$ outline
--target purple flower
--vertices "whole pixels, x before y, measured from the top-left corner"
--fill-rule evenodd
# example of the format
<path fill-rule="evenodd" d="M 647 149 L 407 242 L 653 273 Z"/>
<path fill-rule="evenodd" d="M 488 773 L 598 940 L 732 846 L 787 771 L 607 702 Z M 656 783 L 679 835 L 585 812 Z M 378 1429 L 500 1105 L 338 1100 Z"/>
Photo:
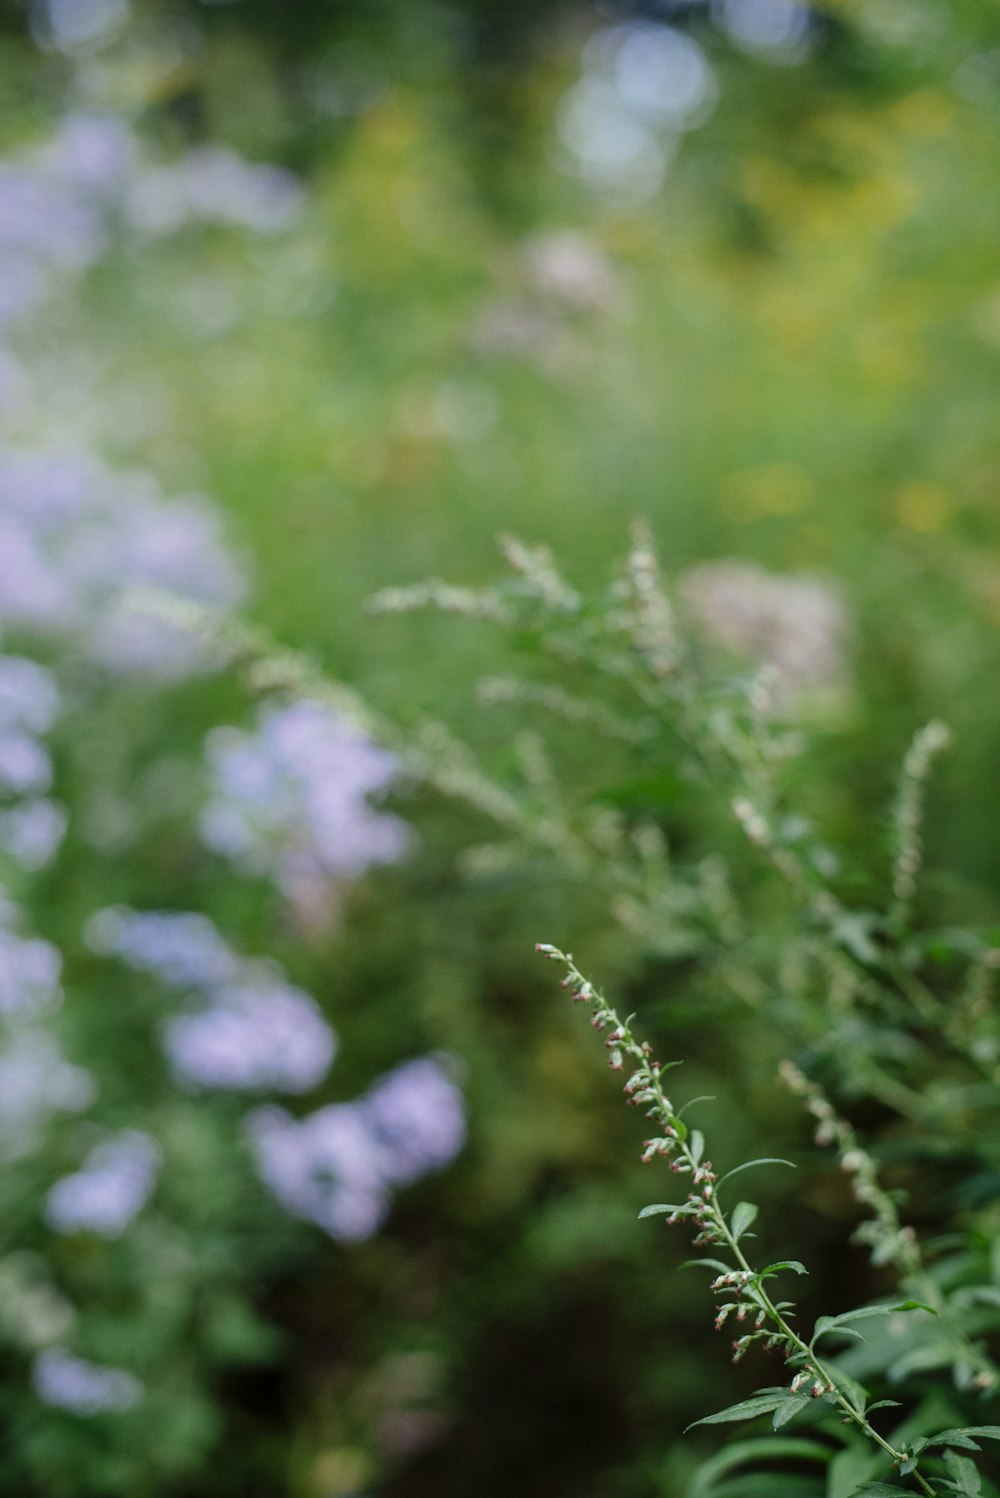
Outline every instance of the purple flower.
<path fill-rule="evenodd" d="M 120 188 L 129 178 L 136 166 L 136 144 L 134 135 L 125 121 L 111 114 L 79 112 L 66 115 L 59 123 L 53 142 L 43 156 L 43 160 L 53 171 L 69 181 L 102 194 Z"/>
<path fill-rule="evenodd" d="M 363 1100 L 365 1116 L 382 1152 L 382 1168 L 385 1179 L 395 1184 L 407 1184 L 432 1170 L 440 1169 L 455 1157 L 465 1140 L 465 1118 L 462 1094 L 438 1061 L 424 1057 L 402 1064 L 376 1083 Z"/>
<path fill-rule="evenodd" d="M 260 1178 L 291 1214 L 320 1225 L 334 1238 L 352 1240 L 368 1237 L 378 1228 L 388 1209 L 392 1190 L 450 1162 L 466 1137 L 462 1096 L 439 1063 L 424 1057 L 402 1065 L 375 1084 L 368 1094 L 352 1103 L 326 1106 L 298 1120 L 276 1106 L 258 1109 L 246 1120 Z"/>
<path fill-rule="evenodd" d="M 0 846 L 21 868 L 33 872 L 43 867 L 52 859 L 65 834 L 68 819 L 63 809 L 47 799 L 32 799 L 0 812 Z"/>
<path fill-rule="evenodd" d="M 92 1102 L 97 1089 L 89 1073 L 67 1061 L 53 1036 L 43 1029 L 19 1030 L 0 1050 L 0 1135 L 5 1153 L 17 1152 L 30 1147 L 37 1129 L 55 1112 L 78 1112 Z"/>
<path fill-rule="evenodd" d="M 296 1093 L 308 1090 L 325 1077 L 336 1051 L 336 1037 L 311 996 L 287 983 L 275 965 L 240 957 L 228 946 L 207 917 L 193 913 L 135 912 L 123 907 L 99 911 L 87 925 L 87 940 L 96 951 L 120 956 L 133 968 L 150 974 L 166 985 L 202 995 L 208 1002 L 200 1010 L 175 1016 L 164 1027 L 164 1047 L 177 1077 L 188 1085 L 239 1090 L 274 1090 Z"/>
<path fill-rule="evenodd" d="M 281 232 L 289 227 L 299 215 L 303 198 L 301 186 L 292 174 L 279 167 L 249 163 L 228 147 L 210 146 L 196 149 L 172 164 L 146 170 L 137 181 L 126 206 L 132 223 L 139 231 L 154 236 L 172 233 L 193 221 L 240 227 L 263 233 Z"/>
<path fill-rule="evenodd" d="M 31 660 L 12 656 L 0 656 L 0 723 L 6 728 L 21 729 L 33 734 L 45 733 L 52 728 L 58 715 L 60 704 L 59 691 L 51 672 Z"/>
<path fill-rule="evenodd" d="M 21 937 L 5 925 L 0 925 L 0 1014 L 36 1015 L 59 1002 L 61 957 L 56 947 L 41 939 Z"/>
<path fill-rule="evenodd" d="M 221 990 L 203 1012 L 178 1016 L 166 1024 L 163 1043 L 177 1077 L 189 1085 L 237 1090 L 272 1090 L 298 1094 L 312 1088 L 327 1074 L 335 1052 L 335 1037 L 310 996 L 277 980 L 254 980 Z"/>
<path fill-rule="evenodd" d="M 129 596 L 146 590 L 167 591 L 213 610 L 227 611 L 243 596 L 244 579 L 224 543 L 218 518 L 205 501 L 195 496 L 166 501 L 151 476 L 139 473 L 114 476 L 86 454 L 31 454 L 0 450 L 0 625 L 8 623 L 46 633 L 70 634 L 88 655 L 114 670 L 169 675 L 182 674 L 197 665 L 198 645 L 188 631 L 129 602 Z"/>
<path fill-rule="evenodd" d="M 49 788 L 52 773 L 51 760 L 45 749 L 32 737 L 26 734 L 0 728 L 0 793 L 19 795 L 43 792 Z"/>
<path fill-rule="evenodd" d="M 62 1347 L 51 1347 L 43 1350 L 35 1357 L 32 1374 L 36 1392 L 44 1403 L 83 1415 L 125 1411 L 138 1403 L 143 1395 L 143 1386 L 133 1375 L 122 1369 L 95 1364 L 77 1357 Z"/>
<path fill-rule="evenodd" d="M 334 879 L 355 877 L 369 867 L 398 861 L 410 846 L 411 832 L 399 818 L 373 808 L 367 797 L 385 790 L 399 773 L 396 759 L 321 705 L 302 701 L 286 708 L 265 710 L 250 734 L 229 727 L 210 734 L 207 749 L 213 790 L 201 820 L 202 837 L 208 846 L 252 870 L 270 875 L 294 904 Z"/>
<path fill-rule="evenodd" d="M 323 1227 L 334 1238 L 351 1242 L 369 1237 L 380 1224 L 388 1207 L 379 1146 L 372 1136 L 363 1114 L 355 1104 L 341 1104 L 326 1106 L 299 1122 L 277 1106 L 258 1109 L 246 1121 L 260 1176 L 288 1212 Z"/>
<path fill-rule="evenodd" d="M 153 1190 L 160 1163 L 160 1150 L 151 1137 L 137 1130 L 126 1130 L 92 1149 L 78 1172 L 62 1178 L 48 1192 L 45 1211 L 48 1222 L 57 1232 L 65 1234 L 87 1229 L 107 1238 L 118 1237 L 141 1209 Z"/>
<path fill-rule="evenodd" d="M 240 970 L 240 961 L 207 917 L 191 912 L 137 912 L 124 907 L 109 907 L 96 913 L 87 924 L 86 937 L 92 949 L 103 954 L 120 956 L 134 969 L 150 974 L 169 986 L 208 991 L 235 980 Z"/>

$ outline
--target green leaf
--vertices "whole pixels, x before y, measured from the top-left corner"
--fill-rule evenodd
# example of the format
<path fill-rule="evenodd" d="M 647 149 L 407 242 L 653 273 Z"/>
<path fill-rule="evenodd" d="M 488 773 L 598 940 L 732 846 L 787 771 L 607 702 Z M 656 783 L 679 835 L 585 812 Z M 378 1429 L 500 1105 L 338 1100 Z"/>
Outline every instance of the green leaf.
<path fill-rule="evenodd" d="M 745 1162 L 733 1168 L 721 1177 L 717 1184 L 718 1188 L 744 1170 L 772 1164 L 779 1164 L 795 1168 L 794 1163 L 782 1158 L 774 1157 L 763 1157 Z"/>
<path fill-rule="evenodd" d="M 978 1471 L 972 1461 L 949 1450 L 945 1454 L 943 1459 L 952 1479 L 953 1491 L 965 1498 L 978 1498 L 982 1491 L 982 1480 Z"/>
<path fill-rule="evenodd" d="M 807 1275 L 809 1270 L 799 1261 L 793 1260 L 777 1261 L 767 1266 L 758 1273 L 757 1279 L 761 1281 L 782 1271 L 788 1270 L 800 1275 Z"/>
<path fill-rule="evenodd" d="M 786 1424 L 800 1411 L 814 1402 L 809 1394 L 797 1394 L 787 1398 L 784 1403 L 775 1410 L 772 1419 L 772 1428 L 776 1431 Z"/>
<path fill-rule="evenodd" d="M 799 1473 L 748 1472 L 723 1482 L 720 1486 L 712 1490 L 712 1498 L 823 1498 L 822 1477 L 808 1478 Z"/>
<path fill-rule="evenodd" d="M 758 1214 L 758 1206 L 745 1201 L 741 1201 L 736 1204 L 730 1216 L 729 1226 L 734 1239 L 738 1242 L 755 1220 Z"/>
<path fill-rule="evenodd" d="M 1000 1441 L 1000 1426 L 987 1425 L 950 1429 L 930 1437 L 920 1438 L 913 1442 L 911 1449 L 914 1455 L 927 1448 L 937 1446 L 948 1446 L 977 1451 L 981 1449 L 975 1437 Z"/>
<path fill-rule="evenodd" d="M 932 1308 L 921 1302 L 913 1300 L 868 1306 L 833 1317 L 824 1316 L 817 1319 L 810 1347 L 822 1336 L 830 1332 L 840 1332 L 846 1327 L 860 1320 L 878 1316 L 885 1316 L 918 1309 L 934 1314 Z M 848 1335 L 858 1335 L 852 1332 Z"/>
<path fill-rule="evenodd" d="M 699 1165 L 704 1155 L 705 1141 L 703 1133 L 696 1129 L 691 1132 L 691 1141 L 689 1147 L 690 1154 L 694 1162 L 695 1166 Z"/>
<path fill-rule="evenodd" d="M 945 1341 L 916 1347 L 892 1363 L 886 1370 L 891 1383 L 900 1383 L 913 1373 L 951 1366 L 955 1360 L 956 1348 Z"/>
<path fill-rule="evenodd" d="M 698 1467 L 688 1491 L 688 1498 L 708 1498 L 709 1493 L 714 1493 L 716 1480 L 739 1467 L 759 1462 L 771 1463 L 783 1459 L 801 1461 L 814 1461 L 823 1465 L 831 1460 L 829 1448 L 815 1441 L 802 1438 L 764 1436 L 731 1443 Z"/>
<path fill-rule="evenodd" d="M 827 1498 L 848 1498 L 864 1481 L 874 1480 L 875 1476 L 883 1467 L 881 1454 L 866 1442 L 862 1444 L 851 1444 L 834 1456 L 828 1470 L 828 1487 Z"/>
<path fill-rule="evenodd" d="M 675 1117 L 675 1121 L 681 1119 L 686 1111 L 697 1104 L 716 1100 L 715 1096 L 705 1095 L 701 1095 L 687 1101 L 682 1107 L 678 1109 Z"/>
<path fill-rule="evenodd" d="M 787 1387 L 763 1389 L 750 1398 L 692 1423 L 686 1430 L 702 1425 L 724 1423 L 754 1418 L 759 1415 L 771 1413 L 789 1398 Z"/>
<path fill-rule="evenodd" d="M 851 1494 L 851 1498 L 885 1498 L 885 1494 L 890 1498 L 897 1498 L 901 1492 L 911 1492 L 911 1489 L 903 1489 L 880 1482 L 869 1482 L 858 1488 Z"/>
<path fill-rule="evenodd" d="M 658 1215 L 677 1213 L 682 1214 L 690 1214 L 694 1207 L 688 1203 L 680 1205 L 658 1203 L 648 1205 L 642 1209 L 638 1215 L 639 1220 Z"/>
<path fill-rule="evenodd" d="M 731 1272 L 733 1266 L 712 1258 L 698 1258 L 685 1261 L 680 1265 L 681 1268 L 698 1267 L 706 1267 L 717 1273 L 726 1274 Z"/>

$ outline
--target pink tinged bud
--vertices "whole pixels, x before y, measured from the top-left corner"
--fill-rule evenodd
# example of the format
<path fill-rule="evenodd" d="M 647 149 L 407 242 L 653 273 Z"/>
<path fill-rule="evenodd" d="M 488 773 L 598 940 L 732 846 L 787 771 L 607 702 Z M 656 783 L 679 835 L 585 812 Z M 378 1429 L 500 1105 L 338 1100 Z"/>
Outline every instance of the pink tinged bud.
<path fill-rule="evenodd" d="M 824 1388 L 823 1384 L 817 1381 L 810 1386 L 810 1395 L 814 1398 L 820 1397 L 824 1392 Z"/>

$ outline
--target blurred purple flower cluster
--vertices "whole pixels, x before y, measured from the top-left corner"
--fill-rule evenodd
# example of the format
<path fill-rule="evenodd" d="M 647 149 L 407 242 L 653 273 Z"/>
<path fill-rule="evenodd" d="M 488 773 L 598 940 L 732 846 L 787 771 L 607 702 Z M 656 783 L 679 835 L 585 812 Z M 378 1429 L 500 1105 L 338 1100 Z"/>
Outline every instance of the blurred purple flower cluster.
<path fill-rule="evenodd" d="M 130 221 L 137 229 L 153 236 L 175 232 L 187 223 L 200 221 L 238 227 L 261 233 L 281 232 L 290 227 L 300 213 L 303 197 L 301 186 L 292 174 L 278 166 L 250 164 L 230 149 L 219 145 L 197 148 L 175 163 L 147 168 L 135 178 L 125 207 Z"/>
<path fill-rule="evenodd" d="M 191 913 L 147 912 L 110 907 L 92 918 L 87 933 L 91 947 L 200 1000 L 200 1009 L 170 1018 L 164 1028 L 164 1047 L 176 1076 L 185 1085 L 243 1091 L 305 1092 L 324 1079 L 334 1056 L 336 1038 L 311 997 L 287 984 L 275 964 L 239 958 L 205 917 Z M 246 1123 L 260 1175 L 277 1198 L 292 1214 L 322 1225 L 334 1238 L 363 1239 L 376 1229 L 388 1209 L 391 1191 L 451 1162 L 464 1140 L 465 1122 L 462 1094 L 440 1060 L 424 1057 L 400 1065 L 354 1102 L 326 1106 L 298 1120 L 273 1104 L 251 1112 Z M 81 1178 L 95 1173 L 108 1187 L 112 1216 L 122 1191 L 131 1202 L 117 1156 L 109 1176 L 105 1153 L 54 1189 L 67 1195 L 72 1213 L 81 1198 L 92 1201 Z M 49 1196 L 50 1222 L 61 1210 Z"/>
<path fill-rule="evenodd" d="M 65 813 L 45 796 L 52 780 L 52 763 L 41 737 L 53 727 L 59 713 L 60 695 L 52 673 L 33 661 L 11 655 L 0 655 L 0 849 L 26 870 L 40 868 L 53 856 L 65 831 Z"/>
<path fill-rule="evenodd" d="M 0 1153 L 7 1157 L 24 1153 L 34 1146 L 39 1131 L 53 1114 L 77 1112 L 89 1106 L 96 1096 L 96 1086 L 89 1072 L 66 1059 L 54 1035 L 45 1027 L 36 1025 L 18 1029 L 5 1035 L 0 1047 Z"/>
<path fill-rule="evenodd" d="M 64 1348 L 53 1346 L 45 1349 L 36 1356 L 33 1366 L 33 1380 L 36 1391 L 45 1404 L 85 1415 L 124 1411 L 138 1403 L 144 1392 L 141 1384 L 133 1375 L 122 1369 L 95 1364 L 74 1355 Z"/>
<path fill-rule="evenodd" d="M 223 615 L 243 598 L 246 584 L 211 503 L 197 495 L 168 499 L 148 472 L 112 472 L 87 449 L 87 427 L 77 446 L 34 448 L 38 431 L 63 430 L 46 369 L 33 361 L 57 340 L 36 337 L 38 311 L 59 301 L 109 250 L 206 224 L 266 235 L 288 229 L 300 211 L 303 196 L 297 180 L 279 167 L 252 165 L 226 147 L 203 147 L 171 162 L 150 163 L 130 125 L 111 115 L 76 113 L 66 117 L 46 144 L 0 161 L 0 633 L 77 668 L 83 662 L 139 679 L 176 678 L 200 669 L 200 645 L 163 610 L 143 606 L 142 594 L 169 594 Z M 263 710 L 250 731 L 219 727 L 207 742 L 210 791 L 199 828 L 203 843 L 241 868 L 271 877 L 300 916 L 331 907 L 341 882 L 402 858 L 411 841 L 407 824 L 368 800 L 387 790 L 399 771 L 396 760 L 326 708 L 301 704 Z M 300 1095 L 323 1082 L 335 1057 L 337 1038 L 312 996 L 289 983 L 277 964 L 237 954 L 203 914 L 112 908 L 99 911 L 87 925 L 88 942 L 179 996 L 159 1030 L 166 1063 L 181 1091 Z M 323 1107 L 298 1120 L 274 1104 L 253 1109 L 245 1121 L 258 1173 L 286 1210 L 348 1241 L 372 1234 L 387 1212 L 393 1191 L 450 1162 L 463 1143 L 463 1097 L 441 1061 L 425 1057 L 399 1066 L 353 1102 Z M 56 1028 L 62 999 L 60 952 L 48 942 L 23 934 L 17 911 L 0 889 L 0 1162 L 41 1150 L 54 1117 L 88 1110 L 98 1096 L 96 1078 L 64 1054 Z M 54 672 L 20 655 L 0 654 L 0 852 L 25 872 L 42 868 L 65 834 L 66 814 L 50 797 L 54 769 L 46 741 L 63 709 Z M 111 1241 L 125 1234 L 154 1191 L 168 1142 L 138 1128 L 103 1129 L 97 1112 L 67 1132 L 85 1140 L 68 1174 L 49 1174 L 43 1217 L 55 1234 L 90 1233 Z M 143 1385 L 126 1370 L 87 1361 L 64 1346 L 75 1313 L 66 1301 L 64 1314 L 30 1342 L 35 1391 L 46 1404 L 86 1416 L 129 1409 L 143 1398 Z M 50 21 L 77 34 L 73 3 L 52 2 Z M 96 673 L 76 671 L 68 697 Z"/>
<path fill-rule="evenodd" d="M 57 948 L 41 939 L 22 936 L 15 928 L 17 916 L 14 906 L 5 900 L 0 905 L 0 1014 L 35 1019 L 57 1006 L 61 996 L 60 984 L 61 958 Z"/>
<path fill-rule="evenodd" d="M 169 1018 L 163 1029 L 164 1049 L 177 1079 L 186 1085 L 231 1090 L 303 1092 L 318 1084 L 327 1074 L 336 1050 L 336 1038 L 311 996 L 287 983 L 275 963 L 242 958 L 233 952 L 206 918 L 191 913 L 139 912 L 116 907 L 99 912 L 88 924 L 87 937 L 94 950 L 121 957 L 132 967 L 198 999 L 198 1009 Z"/>
<path fill-rule="evenodd" d="M 211 779 L 211 794 L 201 820 L 201 834 L 206 845 L 246 868 L 272 877 L 294 908 L 307 912 L 320 902 L 334 880 L 354 878 L 370 867 L 398 862 L 410 846 L 411 831 L 401 819 L 373 808 L 367 797 L 385 791 L 399 772 L 396 759 L 320 704 L 301 702 L 282 708 L 264 708 L 252 732 L 220 727 L 209 736 L 207 752 Z"/>
<path fill-rule="evenodd" d="M 149 1135 L 137 1130 L 127 1129 L 97 1145 L 89 1152 L 79 1171 L 59 1179 L 47 1194 L 45 1211 L 48 1222 L 59 1233 L 66 1234 L 85 1229 L 107 1238 L 119 1237 L 146 1202 L 154 1187 L 161 1159 L 159 1147 Z"/>
<path fill-rule="evenodd" d="M 0 1154 L 8 1158 L 32 1149 L 41 1128 L 53 1113 L 77 1111 L 91 1104 L 96 1090 L 90 1074 L 65 1059 L 50 1023 L 61 1002 L 61 955 L 52 943 L 22 935 L 18 929 L 18 912 L 11 902 L 0 896 L 0 1061 Z"/>
<path fill-rule="evenodd" d="M 197 648 L 185 632 L 170 622 L 134 606 L 127 593 L 145 589 L 171 592 L 218 611 L 231 608 L 245 591 L 241 573 L 226 549 L 217 516 L 201 497 L 165 500 L 150 474 L 113 475 L 88 454 L 51 455 L 0 449 L 0 625 L 67 640 L 110 669 L 156 675 L 177 675 L 193 668 Z"/>
<path fill-rule="evenodd" d="M 292 1214 L 318 1224 L 335 1238 L 352 1242 L 372 1235 L 389 1209 L 391 1188 L 410 1183 L 452 1161 L 466 1137 L 462 1094 L 439 1061 L 425 1057 L 400 1065 L 354 1102 L 326 1106 L 298 1120 L 276 1106 L 257 1109 L 248 1119 L 248 1131 L 260 1174 L 279 1202 Z"/>
<path fill-rule="evenodd" d="M 267 234 L 287 229 L 297 217 L 304 197 L 296 177 L 279 167 L 249 163 L 229 148 L 199 147 L 171 164 L 148 164 L 130 127 L 121 117 L 99 113 L 71 113 L 62 120 L 51 140 L 41 147 L 0 163 L 0 329 L 13 327 L 35 312 L 59 282 L 82 273 L 105 253 L 112 225 L 122 225 L 148 237 L 172 233 L 191 223 L 219 224 Z"/>

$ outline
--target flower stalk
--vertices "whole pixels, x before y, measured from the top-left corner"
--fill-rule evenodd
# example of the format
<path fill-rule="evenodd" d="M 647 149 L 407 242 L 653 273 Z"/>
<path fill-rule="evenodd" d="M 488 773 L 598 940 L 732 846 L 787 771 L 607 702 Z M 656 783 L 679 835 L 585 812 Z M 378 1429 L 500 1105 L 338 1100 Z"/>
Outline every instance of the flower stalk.
<path fill-rule="evenodd" d="M 701 1131 L 690 1130 L 664 1089 L 664 1076 L 678 1062 L 662 1063 L 655 1058 L 649 1042 L 638 1040 L 631 1028 L 631 1017 L 624 1020 L 577 967 L 572 956 L 549 944 L 538 943 L 535 950 L 566 969 L 562 984 L 574 1001 L 590 1005 L 592 1027 L 605 1034 L 610 1069 L 625 1074 L 624 1090 L 628 1104 L 642 1108 L 657 1132 L 643 1144 L 642 1161 L 664 1158 L 675 1175 L 686 1177 L 689 1189 L 684 1202 L 647 1207 L 642 1216 L 664 1214 L 670 1224 L 687 1221 L 695 1231 L 693 1242 L 697 1247 L 717 1247 L 730 1256 L 731 1264 L 708 1258 L 704 1262 L 719 1272 L 710 1287 L 718 1299 L 715 1326 L 720 1330 L 729 1323 L 750 1327 L 733 1340 L 733 1361 L 739 1361 L 755 1342 L 780 1353 L 794 1372 L 784 1402 L 775 1409 L 775 1425 L 783 1424 L 812 1399 L 823 1399 L 883 1452 L 895 1470 L 912 1478 L 923 1495 L 935 1492 L 917 1468 L 912 1454 L 896 1448 L 872 1427 L 856 1387 L 843 1381 L 814 1348 L 820 1332 L 808 1343 L 789 1325 L 795 1309 L 790 1302 L 773 1300 L 764 1282 L 783 1271 L 805 1273 L 804 1266 L 790 1260 L 755 1270 L 740 1242 L 756 1215 L 756 1208 L 741 1202 L 728 1213 L 720 1203 L 719 1190 L 743 1166 L 720 1177 L 705 1153 Z"/>

